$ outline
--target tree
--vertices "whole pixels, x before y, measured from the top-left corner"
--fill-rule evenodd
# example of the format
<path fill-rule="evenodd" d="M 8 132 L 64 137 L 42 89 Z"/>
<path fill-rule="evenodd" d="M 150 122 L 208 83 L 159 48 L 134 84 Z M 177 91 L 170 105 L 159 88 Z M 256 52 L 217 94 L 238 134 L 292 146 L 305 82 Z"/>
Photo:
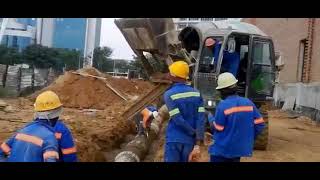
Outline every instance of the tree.
<path fill-rule="evenodd" d="M 94 67 L 101 71 L 106 71 L 104 72 L 111 70 L 113 66 L 110 61 L 110 57 L 112 54 L 113 50 L 110 48 L 106 46 L 104 47 L 98 47 L 94 49 L 93 60 L 93 67 Z"/>
<path fill-rule="evenodd" d="M 8 47 L 4 45 L 0 45 L 0 64 L 12 65 L 17 64 L 22 62 L 21 55 L 17 48 L 9 47 Z"/>
<path fill-rule="evenodd" d="M 55 49 L 46 47 L 41 45 L 30 45 L 23 50 L 22 54 L 24 61 L 33 67 L 42 68 L 48 68 L 53 67 L 57 68 L 57 66 L 61 63 L 57 61 L 57 56 L 58 52 Z"/>
<path fill-rule="evenodd" d="M 62 71 L 64 67 L 68 70 L 74 70 L 78 69 L 79 65 L 79 61 L 83 60 L 81 56 L 81 52 L 76 50 L 62 49 L 61 47 L 60 49 L 56 48 L 51 48 L 40 45 L 30 45 L 23 50 L 22 55 L 22 56 L 26 63 L 33 67 L 40 68 L 52 68 L 56 70 L 57 71 Z"/>
<path fill-rule="evenodd" d="M 63 63 L 64 68 L 65 66 L 65 70 L 75 70 L 79 68 L 79 67 L 82 63 L 83 59 L 82 54 L 81 52 L 76 50 L 62 49 L 57 49 L 58 53 L 58 57 Z"/>
<path fill-rule="evenodd" d="M 143 79 L 147 79 L 148 76 L 147 73 L 143 67 L 142 63 L 140 58 L 136 56 L 134 56 L 134 60 L 132 61 L 130 61 L 130 65 L 132 69 L 132 70 L 136 70 L 141 76 Z"/>

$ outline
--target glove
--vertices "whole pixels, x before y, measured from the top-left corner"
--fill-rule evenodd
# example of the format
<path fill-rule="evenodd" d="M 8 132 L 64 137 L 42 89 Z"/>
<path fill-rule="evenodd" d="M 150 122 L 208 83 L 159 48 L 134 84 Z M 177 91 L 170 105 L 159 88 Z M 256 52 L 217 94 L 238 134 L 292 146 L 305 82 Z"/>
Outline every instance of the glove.
<path fill-rule="evenodd" d="M 189 155 L 189 162 L 198 162 L 200 160 L 201 154 L 200 147 L 199 145 L 195 145 L 192 151 Z"/>
<path fill-rule="evenodd" d="M 143 121 L 143 126 L 145 129 L 149 127 L 153 119 L 154 119 L 159 115 L 157 111 L 152 111 L 154 112 L 149 112 L 149 114 L 148 118 L 144 118 Z"/>
<path fill-rule="evenodd" d="M 154 111 L 152 112 L 154 119 L 158 117 L 157 116 L 160 114 L 156 111 Z"/>

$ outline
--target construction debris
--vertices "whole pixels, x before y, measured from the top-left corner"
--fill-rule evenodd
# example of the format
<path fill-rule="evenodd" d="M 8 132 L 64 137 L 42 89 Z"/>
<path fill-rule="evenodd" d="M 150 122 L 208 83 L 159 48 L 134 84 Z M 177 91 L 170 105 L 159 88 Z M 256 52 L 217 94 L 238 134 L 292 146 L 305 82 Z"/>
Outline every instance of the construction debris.
<path fill-rule="evenodd" d="M 8 104 L 4 101 L 0 99 L 0 109 L 2 109 L 6 107 L 7 105 Z"/>
<path fill-rule="evenodd" d="M 14 111 L 13 107 L 8 104 L 4 101 L 0 99 L 0 111 L 7 112 L 5 113 L 10 113 L 14 112 Z"/>
<path fill-rule="evenodd" d="M 13 108 L 11 108 L 13 107 L 9 105 L 7 106 L 2 110 L 7 113 L 11 113 L 15 112 Z"/>

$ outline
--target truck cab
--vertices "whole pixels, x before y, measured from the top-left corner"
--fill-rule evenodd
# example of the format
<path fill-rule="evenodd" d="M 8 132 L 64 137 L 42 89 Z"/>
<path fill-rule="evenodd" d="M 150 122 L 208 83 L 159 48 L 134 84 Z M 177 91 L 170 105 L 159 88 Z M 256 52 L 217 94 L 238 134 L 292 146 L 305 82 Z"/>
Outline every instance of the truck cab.
<path fill-rule="evenodd" d="M 230 65 L 236 65 L 231 68 L 232 72 L 238 80 L 238 94 L 251 99 L 259 109 L 267 126 L 257 138 L 255 142 L 255 149 L 265 150 L 268 143 L 268 109 L 273 102 L 273 94 L 276 76 L 283 67 L 283 64 L 279 64 L 280 55 L 277 59 L 277 63 L 272 39 L 255 26 L 247 23 L 237 21 L 233 22 L 217 22 L 199 23 L 193 26 L 186 27 L 180 31 L 175 30 L 174 24 L 171 18 L 125 18 L 114 21 L 123 34 L 131 48 L 139 58 L 151 81 L 158 83 L 168 83 L 162 79 L 168 71 L 168 66 L 174 61 L 170 58 L 170 54 L 178 53 L 183 54 L 191 69 L 190 74 L 190 78 L 192 86 L 199 90 L 204 100 L 206 112 L 214 113 L 216 105 L 220 100 L 220 94 L 216 91 L 217 83 L 217 78 L 221 73 L 230 71 Z M 209 37 L 216 42 L 214 47 L 208 47 L 205 42 Z M 228 61 L 232 59 L 232 64 Z M 160 91 L 157 95 L 161 94 Z"/>
<path fill-rule="evenodd" d="M 194 55 L 193 60 L 192 73 L 189 75 L 192 76 L 194 87 L 200 91 L 205 103 L 205 108 L 210 111 L 214 111 L 215 106 L 220 99 L 219 94 L 215 89 L 217 86 L 217 79 L 218 75 L 224 72 L 232 72 L 238 80 L 238 94 L 251 99 L 256 103 L 268 101 L 272 100 L 276 72 L 275 59 L 275 53 L 272 39 L 255 26 L 245 23 L 240 22 L 228 23 L 204 23 L 184 28 L 179 34 L 179 39 L 182 43 L 182 47 L 186 49 L 189 53 Z M 209 38 L 214 39 L 215 43 L 213 47 L 207 47 L 205 41 Z M 229 63 L 227 56 L 233 56 L 234 65 L 232 69 L 228 69 Z"/>

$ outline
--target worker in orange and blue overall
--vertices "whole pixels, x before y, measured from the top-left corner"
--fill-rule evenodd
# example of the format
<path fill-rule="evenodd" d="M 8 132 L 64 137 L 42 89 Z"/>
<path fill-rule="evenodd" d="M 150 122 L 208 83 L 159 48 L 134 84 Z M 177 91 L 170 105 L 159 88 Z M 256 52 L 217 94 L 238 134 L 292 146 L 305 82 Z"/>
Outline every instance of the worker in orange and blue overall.
<path fill-rule="evenodd" d="M 238 81 L 231 73 L 221 73 L 218 78 L 218 85 L 216 89 L 220 92 L 223 100 L 217 105 L 216 109 L 215 116 L 209 117 L 209 122 L 214 128 L 214 143 L 209 147 L 210 161 L 213 162 L 240 162 L 240 157 L 248 157 L 252 156 L 253 149 L 255 138 L 261 133 L 265 126 L 264 121 L 255 104 L 247 98 L 241 97 L 236 94 L 236 85 Z"/>
<path fill-rule="evenodd" d="M 222 61 L 221 68 L 220 72 L 229 72 L 233 74 L 235 76 L 237 75 L 240 62 L 240 55 L 239 53 L 235 51 L 236 41 L 232 38 L 230 38 L 227 44 L 228 50 L 223 50 L 223 57 Z M 205 41 L 205 46 L 211 51 L 213 56 L 212 59 L 211 65 L 213 65 L 213 63 L 216 68 L 217 66 L 218 60 L 220 51 L 222 46 L 222 42 L 209 37 Z"/>
<path fill-rule="evenodd" d="M 137 129 L 138 135 L 147 135 L 148 137 L 148 131 L 150 127 L 153 120 L 154 119 L 158 116 L 158 112 L 156 107 L 152 105 L 145 107 L 136 117 L 135 115 L 135 121 Z"/>
<path fill-rule="evenodd" d="M 169 66 L 170 73 L 168 79 L 172 81 L 173 83 L 164 94 L 164 100 L 169 112 L 170 118 L 166 132 L 166 138 L 164 158 L 164 162 L 181 162 L 196 161 L 200 155 L 200 146 L 203 142 L 204 136 L 204 129 L 205 125 L 204 114 L 205 110 L 203 106 L 203 101 L 199 92 L 189 85 L 187 85 L 187 79 L 189 75 L 189 67 L 187 63 L 183 61 L 177 61 Z"/>
<path fill-rule="evenodd" d="M 68 127 L 64 124 L 62 120 L 58 120 L 60 119 L 58 117 L 55 122 L 54 129 L 55 133 L 55 137 L 57 138 L 59 146 L 59 153 L 60 157 L 59 161 L 64 162 L 76 162 L 78 161 L 77 154 L 76 155 L 77 150 L 72 136 L 71 132 Z"/>
<path fill-rule="evenodd" d="M 16 133 L 10 138 L 5 142 L 1 144 L 0 153 L 0 161 L 5 162 L 55 162 L 59 160 L 59 147 L 57 139 L 55 137 L 55 132 L 53 127 L 54 119 L 58 117 L 62 111 L 62 105 L 58 96 L 54 92 L 50 91 L 46 91 L 41 94 L 36 98 L 35 105 L 35 120 L 27 125 Z"/>

